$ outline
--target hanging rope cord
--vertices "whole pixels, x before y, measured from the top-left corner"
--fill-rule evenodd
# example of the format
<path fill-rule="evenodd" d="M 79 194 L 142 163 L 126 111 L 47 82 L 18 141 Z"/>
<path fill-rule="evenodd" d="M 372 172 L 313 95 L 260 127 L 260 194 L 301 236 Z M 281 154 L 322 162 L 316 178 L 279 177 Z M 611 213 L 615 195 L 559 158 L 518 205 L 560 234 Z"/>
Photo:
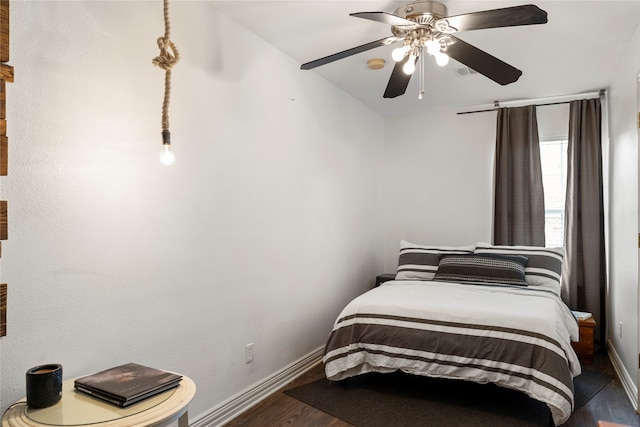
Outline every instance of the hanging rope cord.
<path fill-rule="evenodd" d="M 157 43 L 160 50 L 160 55 L 152 59 L 152 63 L 165 71 L 164 100 L 163 98 L 162 116 L 163 143 L 170 143 L 169 139 L 169 116 L 168 112 L 170 100 L 171 84 L 171 68 L 179 61 L 180 57 L 178 50 L 170 39 L 169 0 L 164 0 L 164 21 L 165 29 L 164 36 L 157 39 Z"/>

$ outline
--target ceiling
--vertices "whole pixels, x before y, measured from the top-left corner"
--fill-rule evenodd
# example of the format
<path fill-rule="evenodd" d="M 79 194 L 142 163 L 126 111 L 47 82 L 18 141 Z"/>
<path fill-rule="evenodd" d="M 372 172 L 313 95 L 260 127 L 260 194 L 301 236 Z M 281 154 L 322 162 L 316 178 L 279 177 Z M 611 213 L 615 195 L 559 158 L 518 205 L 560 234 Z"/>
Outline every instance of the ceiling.
<path fill-rule="evenodd" d="M 300 70 L 301 73 L 317 73 L 383 115 L 410 114 L 437 107 L 466 107 L 502 101 L 561 96 L 596 91 L 608 87 L 633 35 L 640 24 L 640 0 L 566 1 L 551 0 L 535 1 L 444 0 L 449 16 L 532 3 L 548 13 L 548 24 L 488 29 L 456 33 L 457 37 L 522 70 L 524 74 L 513 84 L 502 86 L 478 73 L 467 74 L 468 68 L 452 59 L 446 67 L 438 67 L 432 58 L 427 58 L 425 70 L 425 94 L 422 100 L 418 99 L 418 75 L 413 76 L 405 94 L 394 99 L 383 99 L 383 94 L 394 64 L 390 52 L 400 44 L 376 48 L 311 70 Z M 392 35 L 388 25 L 350 16 L 354 12 L 384 11 L 389 13 L 410 2 L 398 1 L 337 1 L 333 0 L 255 1 L 225 1 L 209 0 L 214 7 L 302 64 L 335 53 Z M 383 69 L 368 70 L 367 60 L 381 57 L 387 62 Z"/>

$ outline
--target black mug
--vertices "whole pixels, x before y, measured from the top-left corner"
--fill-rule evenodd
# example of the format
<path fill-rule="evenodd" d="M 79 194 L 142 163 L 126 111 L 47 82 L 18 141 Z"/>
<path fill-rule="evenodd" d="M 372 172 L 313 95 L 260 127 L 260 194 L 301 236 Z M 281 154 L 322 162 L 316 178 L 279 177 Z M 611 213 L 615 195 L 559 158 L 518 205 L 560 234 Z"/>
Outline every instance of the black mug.
<path fill-rule="evenodd" d="M 62 366 L 58 364 L 40 365 L 30 369 L 26 373 L 26 390 L 27 406 L 34 408 L 43 408 L 51 406 L 57 403 L 62 398 Z"/>

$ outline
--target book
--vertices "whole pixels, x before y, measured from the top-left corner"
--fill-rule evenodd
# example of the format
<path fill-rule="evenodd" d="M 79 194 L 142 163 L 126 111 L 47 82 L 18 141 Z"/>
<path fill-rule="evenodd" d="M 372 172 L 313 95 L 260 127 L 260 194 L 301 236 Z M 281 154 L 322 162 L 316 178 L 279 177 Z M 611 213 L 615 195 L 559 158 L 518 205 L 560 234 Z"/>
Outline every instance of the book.
<path fill-rule="evenodd" d="M 576 319 L 580 320 L 584 320 L 588 319 L 592 317 L 592 314 L 588 312 L 576 311 L 572 311 L 573 314 Z"/>
<path fill-rule="evenodd" d="M 111 368 L 74 380 L 74 388 L 79 391 L 93 396 L 121 407 L 125 407 L 178 386 L 182 378 L 180 375 L 133 363 L 129 363 Z"/>

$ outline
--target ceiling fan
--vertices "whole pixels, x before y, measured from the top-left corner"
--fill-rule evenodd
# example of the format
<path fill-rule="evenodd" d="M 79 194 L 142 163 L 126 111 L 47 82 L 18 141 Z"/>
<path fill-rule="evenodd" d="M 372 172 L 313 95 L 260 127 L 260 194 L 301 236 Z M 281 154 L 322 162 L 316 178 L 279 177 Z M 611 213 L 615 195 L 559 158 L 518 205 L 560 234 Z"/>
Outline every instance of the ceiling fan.
<path fill-rule="evenodd" d="M 391 25 L 391 36 L 324 57 L 301 65 L 301 69 L 307 70 L 375 48 L 389 45 L 400 41 L 403 45 L 392 52 L 392 57 L 396 62 L 384 94 L 384 98 L 393 98 L 404 94 L 417 65 L 421 66 L 420 99 L 424 91 L 424 57 L 423 50 L 435 58 L 438 65 L 446 65 L 450 57 L 494 81 L 502 85 L 513 83 L 521 76 L 522 71 L 454 36 L 453 33 L 483 29 L 547 23 L 547 13 L 536 6 L 531 4 L 483 11 L 452 16 L 447 16 L 447 8 L 444 4 L 434 1 L 413 2 L 397 9 L 393 13 L 379 12 L 363 12 L 353 13 L 349 15 Z"/>

